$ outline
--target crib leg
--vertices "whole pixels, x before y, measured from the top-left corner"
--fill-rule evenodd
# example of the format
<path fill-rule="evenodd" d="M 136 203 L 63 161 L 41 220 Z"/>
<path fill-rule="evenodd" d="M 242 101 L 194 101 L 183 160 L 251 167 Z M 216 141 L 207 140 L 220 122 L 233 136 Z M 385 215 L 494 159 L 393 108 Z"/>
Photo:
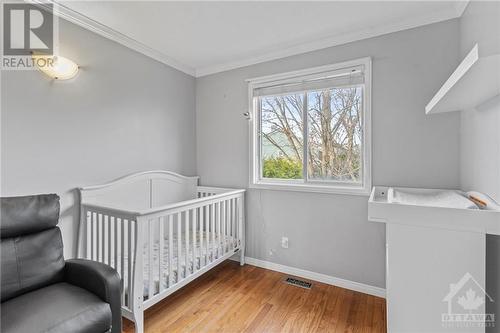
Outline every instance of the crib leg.
<path fill-rule="evenodd" d="M 144 316 L 143 311 L 139 311 L 135 313 L 134 314 L 134 319 L 135 329 L 135 333 L 144 333 Z"/>
<path fill-rule="evenodd" d="M 246 265 L 245 264 L 245 250 L 243 245 L 242 248 L 240 250 L 240 266 Z"/>

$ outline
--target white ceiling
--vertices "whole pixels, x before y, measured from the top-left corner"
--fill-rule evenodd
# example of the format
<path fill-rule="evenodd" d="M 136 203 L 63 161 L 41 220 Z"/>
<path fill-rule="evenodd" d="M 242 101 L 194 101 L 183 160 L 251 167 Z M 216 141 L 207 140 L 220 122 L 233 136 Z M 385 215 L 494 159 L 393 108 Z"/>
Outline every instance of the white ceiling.
<path fill-rule="evenodd" d="M 287 2 L 226 2 L 114 1 L 61 1 L 68 17 L 77 23 L 166 63 L 192 75 L 201 76 L 264 61 L 300 53 L 444 20 L 460 16 L 467 2 L 435 1 L 393 1 L 309 2 L 305 1 Z"/>

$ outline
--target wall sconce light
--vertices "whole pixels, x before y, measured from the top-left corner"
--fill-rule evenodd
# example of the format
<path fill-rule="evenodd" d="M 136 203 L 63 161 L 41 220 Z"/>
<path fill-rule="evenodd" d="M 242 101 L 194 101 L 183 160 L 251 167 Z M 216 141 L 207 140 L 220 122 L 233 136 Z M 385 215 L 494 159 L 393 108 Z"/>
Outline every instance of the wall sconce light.
<path fill-rule="evenodd" d="M 53 79 L 58 80 L 67 80 L 72 78 L 76 76 L 79 70 L 79 66 L 72 61 L 64 57 L 57 55 L 52 56 L 42 55 L 32 55 L 33 60 L 37 68 L 42 72 Z"/>

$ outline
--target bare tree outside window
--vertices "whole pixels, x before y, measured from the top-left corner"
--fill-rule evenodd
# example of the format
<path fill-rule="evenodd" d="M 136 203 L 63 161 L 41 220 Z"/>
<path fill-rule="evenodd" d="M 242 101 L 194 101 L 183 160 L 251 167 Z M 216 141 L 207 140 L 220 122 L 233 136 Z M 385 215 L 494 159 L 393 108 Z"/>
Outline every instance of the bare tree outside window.
<path fill-rule="evenodd" d="M 261 114 L 262 120 L 261 125 L 262 147 L 262 177 L 267 178 L 292 179 L 303 179 L 303 169 L 302 165 L 303 155 L 303 117 L 304 95 L 284 95 L 282 96 L 261 97 Z"/>
<path fill-rule="evenodd" d="M 262 97 L 259 99 L 261 114 L 261 160 L 263 178 L 288 179 L 303 179 L 304 137 L 306 137 L 307 151 L 306 161 L 308 178 L 313 180 L 353 182 L 361 182 L 362 176 L 362 139 L 363 133 L 362 116 L 363 86 L 332 88 L 295 94 Z M 304 126 L 304 111 L 307 107 L 307 126 Z"/>

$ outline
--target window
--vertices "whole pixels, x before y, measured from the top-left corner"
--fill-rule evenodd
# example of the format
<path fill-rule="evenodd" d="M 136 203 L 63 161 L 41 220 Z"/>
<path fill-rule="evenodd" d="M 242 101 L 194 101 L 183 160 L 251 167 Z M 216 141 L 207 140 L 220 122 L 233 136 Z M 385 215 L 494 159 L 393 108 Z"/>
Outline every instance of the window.
<path fill-rule="evenodd" d="M 370 103 L 371 59 L 365 58 L 343 63 L 248 80 L 251 114 L 251 166 L 250 187 L 280 189 L 358 194 L 368 194 L 371 186 L 370 153 Z"/>

